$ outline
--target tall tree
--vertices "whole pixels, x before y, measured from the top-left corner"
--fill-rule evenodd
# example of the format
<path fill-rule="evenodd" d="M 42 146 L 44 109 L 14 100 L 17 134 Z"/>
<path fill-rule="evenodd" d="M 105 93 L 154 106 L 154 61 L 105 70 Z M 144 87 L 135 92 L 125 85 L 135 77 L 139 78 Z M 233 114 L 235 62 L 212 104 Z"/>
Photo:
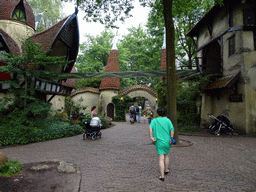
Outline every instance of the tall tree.
<path fill-rule="evenodd" d="M 97 36 L 86 35 L 86 42 L 83 42 L 80 46 L 80 53 L 76 61 L 76 66 L 79 72 L 83 73 L 88 72 L 104 72 L 104 70 L 108 60 L 109 53 L 112 47 L 112 43 L 114 38 L 114 34 L 108 29 L 107 28 Z M 78 83 L 76 88 L 80 88 L 89 87 L 99 88 L 101 81 L 101 79 L 80 79 L 79 78 Z"/>
<path fill-rule="evenodd" d="M 159 70 L 159 66 L 161 55 L 157 54 L 156 49 L 154 45 L 154 43 L 146 31 L 139 25 L 138 28 L 133 27 L 127 30 L 130 32 L 122 38 L 118 47 L 119 49 L 119 53 L 122 60 L 120 62 L 120 71 L 140 71 L 155 70 Z M 141 78 L 135 78 L 134 84 L 139 84 L 153 86 L 158 82 L 158 78 L 152 77 L 145 77 Z M 157 49 L 159 50 L 159 46 Z"/>
<path fill-rule="evenodd" d="M 27 0 L 28 2 L 31 6 L 35 15 L 37 15 L 41 13 L 43 13 L 42 19 L 41 20 L 38 25 L 37 30 L 39 32 L 40 32 L 50 27 L 55 24 L 63 18 L 64 18 L 64 14 L 62 12 L 62 8 L 63 8 L 62 4 L 62 0 Z M 45 11 L 46 10 L 48 11 Z"/>
<path fill-rule="evenodd" d="M 189 31 L 197 22 L 213 5 L 213 1 L 205 1 L 202 5 L 202 2 L 198 0 L 193 1 L 187 0 L 175 0 L 174 3 L 173 16 L 175 28 L 175 51 L 176 65 L 185 67 L 191 69 L 195 64 L 196 50 L 194 46 L 191 38 L 186 36 Z M 159 38 L 163 33 L 163 27 L 165 26 L 163 14 L 161 3 L 161 0 L 156 0 L 153 5 L 151 11 L 149 15 L 147 26 L 149 31 L 155 38 Z"/>

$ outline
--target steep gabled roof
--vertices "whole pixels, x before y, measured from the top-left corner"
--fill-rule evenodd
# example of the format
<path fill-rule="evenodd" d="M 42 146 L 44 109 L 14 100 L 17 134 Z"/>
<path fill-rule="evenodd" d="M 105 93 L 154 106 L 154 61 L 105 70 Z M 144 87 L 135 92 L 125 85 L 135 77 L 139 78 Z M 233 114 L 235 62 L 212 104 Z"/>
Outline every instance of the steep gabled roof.
<path fill-rule="evenodd" d="M 40 43 L 45 51 L 51 49 L 51 53 L 49 53 L 53 56 L 62 56 L 66 57 L 67 61 L 70 61 L 70 63 L 67 67 L 63 67 L 62 69 L 62 73 L 70 73 L 77 57 L 79 46 L 79 32 L 78 23 L 77 12 L 76 12 L 71 15 L 72 16 L 67 17 L 56 24 L 50 28 L 46 30 L 34 35 L 30 37 L 35 43 Z"/>
<path fill-rule="evenodd" d="M 54 41 L 56 36 L 61 29 L 63 25 L 68 18 L 69 17 L 66 17 L 56 24 L 49 28 L 39 33 L 37 33 L 31 36 L 30 39 L 31 39 L 36 43 L 40 43 L 45 51 L 46 51 L 50 48 Z"/>

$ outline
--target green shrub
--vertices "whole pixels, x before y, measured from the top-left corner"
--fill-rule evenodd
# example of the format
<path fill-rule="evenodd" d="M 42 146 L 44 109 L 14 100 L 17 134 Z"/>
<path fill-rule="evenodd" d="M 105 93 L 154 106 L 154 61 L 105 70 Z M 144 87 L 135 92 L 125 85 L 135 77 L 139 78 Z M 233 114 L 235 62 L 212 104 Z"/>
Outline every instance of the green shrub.
<path fill-rule="evenodd" d="M 200 114 L 198 113 L 183 113 L 179 111 L 178 110 L 177 116 L 177 120 L 179 124 L 188 125 L 199 125 L 200 123 Z"/>
<path fill-rule="evenodd" d="M 77 118 L 80 112 L 80 110 L 84 110 L 88 107 L 86 106 L 84 106 L 78 103 L 77 103 L 70 98 L 71 97 L 66 97 L 65 100 L 65 107 L 64 109 L 68 116 L 72 115 L 73 117 Z"/>
<path fill-rule="evenodd" d="M 0 168 L 0 176 L 10 177 L 11 176 L 21 173 L 23 167 L 21 163 L 17 161 L 10 160 L 10 161 L 6 163 L 2 166 Z"/>
<path fill-rule="evenodd" d="M 69 123 L 65 122 L 49 120 L 48 121 L 47 119 L 40 122 L 37 127 L 32 127 L 21 125 L 17 125 L 9 127 L 10 126 L 0 126 L 0 146 L 12 145 L 21 144 L 25 144 L 56 139 L 64 137 L 68 137 L 76 135 L 81 134 L 83 133 L 83 129 L 78 125 L 70 125 Z"/>
<path fill-rule="evenodd" d="M 123 117 L 124 116 L 117 115 L 119 116 L 115 116 L 114 119 L 114 121 L 120 122 L 125 121 Z"/>
<path fill-rule="evenodd" d="M 119 115 L 114 118 L 115 121 L 125 121 L 126 119 L 125 115 L 127 110 L 129 110 L 128 108 L 129 102 L 132 102 L 133 101 L 131 97 L 126 95 L 127 96 L 123 96 L 123 101 L 121 101 L 121 97 L 118 95 L 113 97 L 112 96 L 112 101 L 115 105 L 116 114 L 117 114 Z"/>
<path fill-rule="evenodd" d="M 64 120 L 67 120 L 68 118 L 68 114 L 65 112 L 63 112 L 59 114 L 59 117 Z"/>

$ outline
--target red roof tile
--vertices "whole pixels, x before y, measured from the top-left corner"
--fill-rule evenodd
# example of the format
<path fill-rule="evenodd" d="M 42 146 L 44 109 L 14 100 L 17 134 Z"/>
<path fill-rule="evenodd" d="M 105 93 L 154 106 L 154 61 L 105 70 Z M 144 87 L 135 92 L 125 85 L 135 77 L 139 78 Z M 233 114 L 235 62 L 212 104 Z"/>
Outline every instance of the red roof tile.
<path fill-rule="evenodd" d="M 0 30 L 0 34 L 2 34 L 2 36 L 3 36 L 5 40 L 7 45 L 8 45 L 9 48 L 11 53 L 15 55 L 19 55 L 20 54 L 20 50 L 19 47 L 15 41 L 5 32 L 1 29 Z"/>
<path fill-rule="evenodd" d="M 45 30 L 30 37 L 35 43 L 40 43 L 45 51 L 47 51 L 50 47 L 55 39 L 56 36 L 65 22 L 68 18 L 69 17 L 66 17 L 59 22 L 53 26 Z"/>
<path fill-rule="evenodd" d="M 117 50 L 111 50 L 109 55 L 107 64 L 105 70 L 105 72 L 117 72 L 119 71 L 118 56 L 119 51 Z M 120 85 L 119 80 L 118 78 L 103 78 L 101 82 L 100 89 L 100 90 L 109 89 L 119 90 L 120 89 Z"/>
<path fill-rule="evenodd" d="M 73 92 L 70 96 L 71 97 L 72 97 L 80 93 L 90 92 L 93 93 L 100 94 L 99 89 L 94 88 L 90 87 L 88 87 L 86 88 L 77 90 Z"/>
<path fill-rule="evenodd" d="M 239 78 L 240 76 L 240 72 L 238 73 L 237 74 L 224 77 L 221 78 L 214 82 L 213 82 L 205 88 L 203 89 L 206 90 L 215 89 L 219 89 L 227 87 L 231 87 Z"/>

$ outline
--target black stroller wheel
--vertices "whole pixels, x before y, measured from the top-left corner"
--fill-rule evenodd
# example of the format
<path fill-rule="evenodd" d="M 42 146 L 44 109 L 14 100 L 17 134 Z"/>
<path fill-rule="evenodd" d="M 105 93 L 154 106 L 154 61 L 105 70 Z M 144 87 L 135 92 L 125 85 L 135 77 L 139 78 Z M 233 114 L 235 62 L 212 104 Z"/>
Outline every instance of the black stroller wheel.
<path fill-rule="evenodd" d="M 92 136 L 92 140 L 95 140 L 96 139 L 96 135 L 94 133 Z"/>

